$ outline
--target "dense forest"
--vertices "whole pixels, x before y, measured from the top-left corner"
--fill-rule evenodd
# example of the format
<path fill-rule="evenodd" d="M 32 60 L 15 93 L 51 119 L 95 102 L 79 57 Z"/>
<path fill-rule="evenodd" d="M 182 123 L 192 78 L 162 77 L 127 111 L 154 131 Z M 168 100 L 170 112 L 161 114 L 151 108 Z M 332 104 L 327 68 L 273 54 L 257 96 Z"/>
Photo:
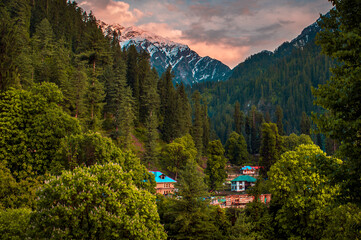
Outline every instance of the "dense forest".
<path fill-rule="evenodd" d="M 315 44 L 315 38 L 312 34 L 306 37 L 310 40 L 302 47 L 295 47 L 287 42 L 280 46 L 274 53 L 266 51 L 253 55 L 237 66 L 232 71 L 232 75 L 228 81 L 216 83 L 202 83 L 197 85 L 193 85 L 189 92 L 199 90 L 207 100 L 212 128 L 220 139 L 225 142 L 229 135 L 235 127 L 233 115 L 234 113 L 234 106 L 238 101 L 241 111 L 247 114 L 255 107 L 266 117 L 267 114 L 272 121 L 277 121 L 276 112 L 277 108 L 281 108 L 283 113 L 283 128 L 279 130 L 288 134 L 295 133 L 301 133 L 300 124 L 303 112 L 310 116 L 312 112 L 320 111 L 319 107 L 313 105 L 314 98 L 312 95 L 311 89 L 316 87 L 320 84 L 324 84 L 330 77 L 330 68 L 334 62 L 331 58 L 325 55 L 321 54 L 321 47 Z"/>
<path fill-rule="evenodd" d="M 224 83 L 199 86 L 189 96 L 183 84 L 174 86 L 172 82 L 174 75 L 169 66 L 161 76 L 150 65 L 148 52 L 137 52 L 134 46 L 126 50 L 120 48 L 116 32 L 102 32 L 94 15 L 81 9 L 76 2 L 64 0 L 1 0 L 0 5 L 0 157 L 0 235 L 2 239 L 358 239 L 361 235 L 360 132 L 360 42 L 361 4 L 351 0 L 331 1 L 336 7 L 319 23 L 324 30 L 318 34 L 317 44 L 311 43 L 287 56 L 282 55 L 275 63 L 267 52 L 253 56 L 240 66 L 248 75 L 237 75 L 237 68 L 230 80 Z M 229 168 L 237 169 L 246 164 L 261 165 L 261 174 L 255 185 L 246 192 L 256 199 L 243 209 L 210 205 L 209 197 L 223 191 Z M 148 170 L 160 170 L 175 179 L 177 191 L 173 197 L 156 194 L 154 175 Z M 258 198 L 263 193 L 272 194 L 272 201 L 265 205 Z M 314 139 L 310 136 L 313 125 L 318 127 Z M 310 112 L 322 108 L 313 118 L 311 123 Z M 310 88 L 321 84 L 311 95 Z M 314 99 L 317 106 L 309 107 Z"/>

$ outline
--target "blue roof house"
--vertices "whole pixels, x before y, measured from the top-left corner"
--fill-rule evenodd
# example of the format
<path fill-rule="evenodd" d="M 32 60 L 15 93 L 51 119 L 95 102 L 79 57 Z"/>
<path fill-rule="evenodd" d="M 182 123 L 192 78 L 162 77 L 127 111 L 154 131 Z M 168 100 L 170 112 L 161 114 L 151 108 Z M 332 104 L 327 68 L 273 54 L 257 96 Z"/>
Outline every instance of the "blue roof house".
<path fill-rule="evenodd" d="M 156 188 L 156 192 L 165 195 L 167 195 L 175 192 L 174 184 L 177 182 L 175 180 L 167 176 L 161 172 L 159 171 L 148 171 L 153 174 L 154 174 L 156 183 L 157 184 Z"/>

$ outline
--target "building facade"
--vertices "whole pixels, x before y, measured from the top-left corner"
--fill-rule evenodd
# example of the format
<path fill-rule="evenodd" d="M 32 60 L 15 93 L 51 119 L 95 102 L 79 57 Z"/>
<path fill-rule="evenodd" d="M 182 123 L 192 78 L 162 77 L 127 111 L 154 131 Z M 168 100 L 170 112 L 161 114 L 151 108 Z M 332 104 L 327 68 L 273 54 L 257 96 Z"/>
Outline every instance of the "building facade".
<path fill-rule="evenodd" d="M 161 172 L 159 171 L 150 171 L 150 173 L 154 174 L 156 183 L 156 193 L 166 195 L 174 193 L 175 189 L 174 185 L 176 182 L 175 180 L 167 176 Z"/>

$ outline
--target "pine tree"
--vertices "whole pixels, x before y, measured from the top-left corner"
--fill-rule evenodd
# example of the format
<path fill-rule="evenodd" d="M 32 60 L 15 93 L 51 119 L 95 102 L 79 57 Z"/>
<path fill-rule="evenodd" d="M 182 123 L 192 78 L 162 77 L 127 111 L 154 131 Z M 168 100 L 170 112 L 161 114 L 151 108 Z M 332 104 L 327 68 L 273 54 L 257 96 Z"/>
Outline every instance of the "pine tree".
<path fill-rule="evenodd" d="M 192 125 L 192 111 L 183 83 L 181 83 L 177 88 L 177 117 L 178 121 L 176 122 L 178 123 L 177 130 L 178 130 L 177 137 L 180 137 L 189 133 Z"/>
<path fill-rule="evenodd" d="M 240 111 L 240 105 L 238 101 L 236 101 L 235 106 L 234 113 L 234 117 L 235 131 L 239 134 L 243 133 L 242 132 L 242 127 L 244 123 L 244 119 L 243 112 Z"/>
<path fill-rule="evenodd" d="M 207 187 L 204 182 L 203 176 L 198 172 L 196 162 L 189 162 L 185 167 L 185 169 L 180 172 L 180 176 L 176 186 L 178 189 L 178 194 L 183 197 L 177 200 L 175 199 L 172 205 L 172 209 L 169 215 L 174 220 L 167 224 L 170 229 L 166 229 L 170 238 L 179 239 L 191 239 L 195 238 L 202 239 L 212 239 L 213 236 L 217 234 L 217 230 L 210 216 L 209 207 L 207 202 L 203 200 L 203 197 L 207 195 Z"/>
<path fill-rule="evenodd" d="M 284 135 L 283 118 L 283 112 L 282 108 L 278 105 L 277 105 L 275 113 L 276 117 L 276 121 L 277 127 L 279 130 L 278 130 L 280 135 Z"/>
<path fill-rule="evenodd" d="M 198 151 L 198 158 L 202 155 L 203 147 L 203 124 L 202 117 L 201 100 L 201 96 L 199 92 L 195 91 L 192 96 L 192 98 L 194 106 L 194 114 L 192 130 L 192 136 L 195 143 L 195 145 Z"/>
<path fill-rule="evenodd" d="M 278 132 L 277 125 L 273 123 L 263 123 L 262 126 L 262 139 L 260 151 L 260 165 L 264 167 L 262 168 L 261 172 L 263 176 L 263 177 L 267 178 L 270 168 L 280 157 L 281 152 L 282 154 L 282 145 L 283 147 L 282 138 Z"/>
<path fill-rule="evenodd" d="M 127 72 L 126 74 L 127 84 L 132 90 L 132 95 L 135 102 L 134 110 L 136 114 L 137 116 L 139 112 L 139 86 L 138 65 L 138 53 L 134 45 L 131 45 L 128 50 L 127 53 Z M 137 123 L 138 119 L 136 119 Z"/>
<path fill-rule="evenodd" d="M 167 142 L 169 142 L 176 138 L 177 132 L 176 128 L 177 124 L 177 113 L 176 104 L 177 98 L 175 90 L 173 85 L 172 80 L 174 76 L 171 70 L 171 66 L 169 66 L 160 79 L 158 86 L 159 95 L 161 100 L 160 109 L 160 115 L 163 120 L 161 128 L 162 134 L 162 139 Z"/>
<path fill-rule="evenodd" d="M 204 153 L 208 152 L 207 151 L 210 138 L 210 120 L 208 116 L 208 112 L 207 103 L 204 103 L 202 106 L 202 113 L 203 125 L 202 129 L 203 135 L 202 140 L 203 146 L 202 148 Z"/>
<path fill-rule="evenodd" d="M 227 177 L 227 174 L 225 168 L 227 160 L 224 156 L 224 152 L 225 152 L 221 143 L 218 139 L 209 143 L 209 147 L 207 151 L 207 166 L 205 170 L 206 177 L 206 181 L 208 185 L 210 190 L 213 191 L 223 184 Z"/>
<path fill-rule="evenodd" d="M 300 124 L 300 128 L 301 134 L 303 134 L 310 135 L 311 123 L 310 119 L 309 118 L 305 112 L 302 112 L 302 115 Z"/>

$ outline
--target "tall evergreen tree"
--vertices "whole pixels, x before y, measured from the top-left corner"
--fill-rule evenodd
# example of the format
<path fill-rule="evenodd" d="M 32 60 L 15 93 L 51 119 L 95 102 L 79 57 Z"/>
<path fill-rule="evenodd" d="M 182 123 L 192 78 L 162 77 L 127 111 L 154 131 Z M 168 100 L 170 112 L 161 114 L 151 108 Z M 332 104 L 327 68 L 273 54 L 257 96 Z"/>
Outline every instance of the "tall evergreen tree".
<path fill-rule="evenodd" d="M 180 137 L 189 133 L 192 126 L 192 111 L 183 83 L 181 83 L 177 88 L 177 115 L 178 122 L 177 120 L 178 125 L 177 128 L 178 132 L 177 136 Z"/>
<path fill-rule="evenodd" d="M 310 119 L 309 118 L 305 112 L 302 112 L 302 116 L 300 124 L 300 128 L 301 134 L 303 134 L 310 135 L 311 123 Z"/>
<path fill-rule="evenodd" d="M 260 151 L 260 165 L 263 166 L 262 170 L 261 170 L 263 177 L 267 177 L 271 166 L 280 158 L 280 155 L 282 151 L 282 138 L 279 134 L 278 132 L 277 125 L 273 123 L 263 123 L 262 126 L 262 139 Z"/>
<path fill-rule="evenodd" d="M 169 214 L 173 220 L 171 223 L 166 224 L 165 229 L 167 230 L 169 238 L 180 239 L 212 239 L 217 234 L 217 230 L 210 216 L 208 203 L 202 199 L 207 195 L 207 187 L 204 182 L 203 176 L 198 172 L 196 163 L 191 161 L 185 167 L 185 169 L 180 172 L 180 176 L 177 185 L 179 195 L 183 197 L 180 199 L 175 199 L 173 203 L 171 212 Z"/>
<path fill-rule="evenodd" d="M 276 122 L 278 130 L 280 135 L 284 135 L 283 118 L 283 111 L 281 107 L 282 106 L 277 105 L 275 113 L 276 117 Z"/>
<path fill-rule="evenodd" d="M 202 140 L 203 146 L 202 148 L 204 153 L 208 152 L 207 151 L 210 138 L 210 120 L 208 116 L 208 112 L 207 103 L 204 103 L 202 106 L 202 111 L 203 131 L 202 129 L 203 135 Z"/>
<path fill-rule="evenodd" d="M 194 106 L 194 114 L 192 130 L 192 136 L 194 140 L 196 148 L 197 148 L 198 152 L 198 156 L 199 158 L 202 154 L 203 148 L 203 127 L 201 103 L 201 96 L 199 92 L 200 91 L 195 91 L 192 96 L 192 98 Z"/>
<path fill-rule="evenodd" d="M 227 177 L 227 174 L 225 168 L 227 160 L 224 156 L 224 152 L 225 152 L 221 143 L 220 140 L 216 140 L 209 143 L 209 146 L 207 152 L 207 166 L 205 170 L 206 177 L 206 181 L 208 185 L 210 190 L 213 191 L 223 184 Z"/>
<path fill-rule="evenodd" d="M 235 106 L 234 113 L 234 117 L 235 131 L 239 134 L 243 133 L 242 132 L 242 126 L 244 123 L 244 119 L 243 112 L 241 112 L 240 107 L 240 105 L 238 101 L 236 101 Z"/>
<path fill-rule="evenodd" d="M 128 50 L 127 53 L 127 72 L 126 74 L 127 84 L 132 90 L 132 95 L 136 105 L 135 106 L 134 110 L 137 114 L 139 111 L 139 104 L 138 106 L 139 100 L 139 86 L 138 65 L 138 53 L 134 45 L 131 45 Z"/>
<path fill-rule="evenodd" d="M 320 23 L 323 30 L 318 36 L 318 42 L 322 48 L 322 52 L 331 57 L 339 62 L 331 70 L 333 74 L 329 81 L 313 92 L 316 98 L 316 104 L 327 110 L 327 113 L 317 115 L 314 119 L 319 129 L 329 138 L 334 139 L 341 143 L 340 148 L 341 156 L 345 159 L 342 172 L 338 177 L 337 181 L 342 183 L 342 196 L 344 200 L 352 202 L 360 206 L 361 200 L 361 186 L 360 182 L 361 176 L 360 168 L 361 170 L 361 137 L 360 133 L 361 125 L 360 119 L 361 115 L 360 108 L 361 104 L 360 89 L 361 70 L 360 68 L 361 54 L 360 39 L 361 35 L 360 30 L 361 17 L 360 13 L 361 5 L 360 1 L 350 1 L 352 0 L 338 1 L 332 0 L 331 2 L 335 7 L 330 12 L 329 16 L 322 16 Z"/>
<path fill-rule="evenodd" d="M 162 139 L 167 142 L 169 142 L 176 138 L 176 134 L 177 132 L 176 128 L 177 124 L 177 115 L 176 102 L 177 98 L 176 96 L 176 92 L 173 85 L 172 80 L 174 76 L 171 70 L 171 66 L 169 66 L 160 79 L 158 86 L 159 95 L 161 100 L 160 110 L 160 114 L 163 121 L 161 127 L 162 135 Z"/>
<path fill-rule="evenodd" d="M 226 155 L 231 163 L 236 165 L 239 166 L 247 162 L 249 158 L 247 148 L 246 142 L 243 136 L 244 135 L 239 134 L 235 132 L 232 132 L 229 137 L 225 145 L 225 147 Z"/>

